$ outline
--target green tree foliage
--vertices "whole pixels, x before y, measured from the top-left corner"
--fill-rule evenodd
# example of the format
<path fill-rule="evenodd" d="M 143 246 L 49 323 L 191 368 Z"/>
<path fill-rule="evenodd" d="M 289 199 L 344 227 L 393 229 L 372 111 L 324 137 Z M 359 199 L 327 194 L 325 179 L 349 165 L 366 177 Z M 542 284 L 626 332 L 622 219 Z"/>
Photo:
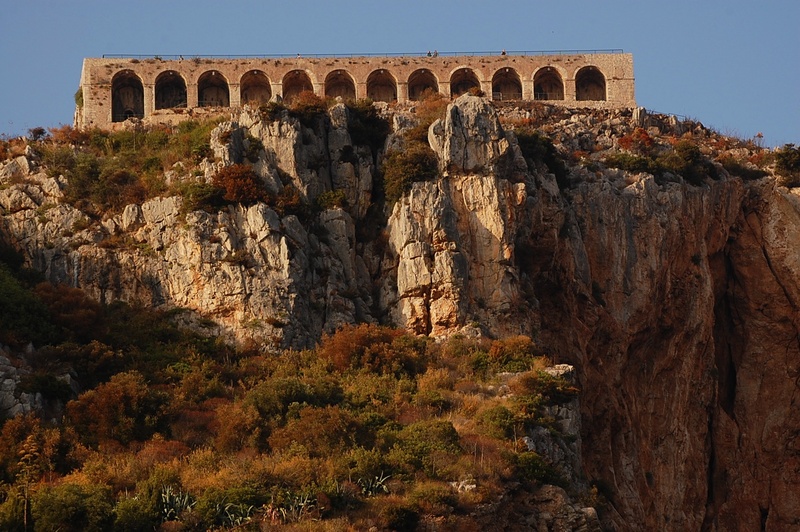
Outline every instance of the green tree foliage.
<path fill-rule="evenodd" d="M 107 489 L 101 486 L 90 486 L 75 484 L 65 483 L 58 485 L 45 487 L 36 492 L 32 502 L 32 515 L 35 531 L 50 532 L 60 531 L 69 532 L 102 532 L 110 529 L 113 519 L 111 500 Z"/>
<path fill-rule="evenodd" d="M 383 167 L 383 178 L 385 195 L 387 202 L 394 203 L 408 191 L 414 182 L 435 180 L 439 175 L 438 160 L 434 152 L 426 143 L 416 142 L 409 142 L 404 150 L 390 152 L 385 159 Z"/>

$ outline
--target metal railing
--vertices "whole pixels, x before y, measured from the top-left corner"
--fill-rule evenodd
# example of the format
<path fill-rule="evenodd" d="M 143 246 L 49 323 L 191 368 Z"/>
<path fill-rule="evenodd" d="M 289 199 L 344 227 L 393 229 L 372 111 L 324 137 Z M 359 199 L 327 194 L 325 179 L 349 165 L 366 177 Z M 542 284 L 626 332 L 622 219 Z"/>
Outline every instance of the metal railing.
<path fill-rule="evenodd" d="M 427 52 L 403 52 L 397 53 L 391 52 L 389 53 L 356 53 L 334 54 L 235 54 L 188 55 L 174 54 L 163 55 L 153 54 L 103 54 L 101 58 L 120 58 L 170 60 L 232 59 L 272 59 L 295 58 L 337 58 L 376 57 L 434 57 Z M 624 53 L 624 49 L 582 49 L 568 50 L 561 49 L 557 50 L 515 51 L 483 51 L 461 52 L 457 51 L 435 52 L 439 57 L 446 56 L 450 57 L 457 56 L 530 56 L 616 54 Z"/>

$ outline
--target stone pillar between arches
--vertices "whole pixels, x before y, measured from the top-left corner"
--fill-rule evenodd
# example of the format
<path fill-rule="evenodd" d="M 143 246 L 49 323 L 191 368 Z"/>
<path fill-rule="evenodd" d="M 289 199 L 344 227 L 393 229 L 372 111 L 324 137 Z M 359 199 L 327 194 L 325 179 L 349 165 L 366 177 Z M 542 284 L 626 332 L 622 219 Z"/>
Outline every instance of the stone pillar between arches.
<path fill-rule="evenodd" d="M 155 84 L 143 84 L 144 110 L 144 116 L 147 117 L 152 115 L 155 109 Z"/>
<path fill-rule="evenodd" d="M 195 82 L 191 84 L 187 84 L 187 108 L 191 109 L 198 107 L 198 86 Z"/>

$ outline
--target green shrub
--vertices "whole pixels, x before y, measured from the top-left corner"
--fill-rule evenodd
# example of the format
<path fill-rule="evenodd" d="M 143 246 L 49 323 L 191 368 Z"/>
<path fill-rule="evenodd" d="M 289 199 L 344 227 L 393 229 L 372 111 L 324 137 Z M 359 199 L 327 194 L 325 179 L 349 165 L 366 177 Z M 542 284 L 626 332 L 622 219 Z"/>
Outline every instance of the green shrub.
<path fill-rule="evenodd" d="M 745 180 L 755 180 L 766 176 L 768 173 L 761 169 L 748 166 L 733 158 L 735 157 L 727 156 L 720 159 L 720 162 L 725 169 L 732 175 L 737 176 Z"/>
<path fill-rule="evenodd" d="M 605 165 L 612 168 L 616 168 L 633 173 L 649 173 L 655 175 L 660 175 L 663 170 L 653 158 L 635 155 L 628 153 L 620 152 L 607 155 L 604 160 Z"/>
<path fill-rule="evenodd" d="M 338 207 L 339 208 L 345 208 L 347 205 L 346 197 L 343 190 L 336 190 L 334 191 L 326 191 L 318 195 L 316 200 L 317 208 L 321 210 L 325 210 Z"/>
<path fill-rule="evenodd" d="M 780 177 L 779 182 L 782 186 L 792 187 L 800 186 L 800 147 L 797 147 L 793 144 L 787 144 L 775 152 L 775 159 L 776 171 Z"/>
<path fill-rule="evenodd" d="M 404 505 L 392 504 L 381 508 L 379 517 L 381 525 L 386 529 L 399 532 L 415 532 L 420 519 L 419 513 L 414 509 Z"/>
<path fill-rule="evenodd" d="M 509 409 L 502 405 L 498 405 L 484 410 L 478 414 L 477 419 L 479 425 L 484 433 L 492 437 L 505 439 L 513 436 L 514 432 L 514 424 L 515 420 L 514 415 Z"/>
<path fill-rule="evenodd" d="M 687 183 L 696 186 L 701 186 L 707 178 L 718 179 L 717 171 L 713 164 L 703 156 L 698 146 L 689 140 L 684 139 L 677 142 L 671 151 L 658 157 L 656 161 L 663 170 L 682 176 Z"/>
<path fill-rule="evenodd" d="M 414 182 L 434 180 L 439 176 L 438 160 L 432 149 L 426 144 L 419 142 L 409 142 L 405 150 L 390 152 L 384 162 L 383 169 L 383 179 L 385 195 L 387 202 L 394 203 L 408 191 Z"/>
<path fill-rule="evenodd" d="M 348 103 L 349 117 L 348 130 L 354 145 L 365 145 L 369 146 L 375 155 L 384 145 L 387 137 L 391 130 L 391 126 L 387 120 L 379 115 L 371 100 L 367 99 L 363 99 Z"/>
<path fill-rule="evenodd" d="M 189 183 L 180 188 L 180 192 L 182 199 L 182 204 L 181 211 L 184 215 L 190 212 L 200 210 L 204 210 L 210 212 L 214 212 L 224 205 L 223 197 L 224 191 L 222 188 L 210 184 L 202 183 Z"/>
<path fill-rule="evenodd" d="M 119 501 L 115 507 L 114 513 L 115 517 L 113 530 L 121 532 L 149 532 L 155 529 L 161 521 L 160 517 L 156 511 L 151 508 L 149 503 L 146 499 L 137 497 L 125 497 Z"/>
<path fill-rule="evenodd" d="M 537 481 L 541 483 L 555 485 L 564 488 L 568 488 L 568 483 L 558 471 L 544 460 L 540 455 L 532 451 L 526 451 L 514 455 L 514 464 L 519 475 L 523 478 Z"/>
<path fill-rule="evenodd" d="M 110 529 L 113 518 L 111 499 L 109 491 L 103 486 L 89 486 L 65 483 L 57 486 L 47 486 L 38 491 L 33 497 L 31 510 L 35 531 L 48 531 L 102 532 Z"/>
<path fill-rule="evenodd" d="M 390 452 L 387 460 L 401 470 L 411 471 L 420 469 L 430 476 L 435 477 L 439 468 L 448 460 L 448 455 L 451 459 L 461 451 L 459 436 L 451 422 L 442 420 L 423 420 L 411 424 L 403 428 L 397 436 L 397 442 Z"/>
<path fill-rule="evenodd" d="M 568 171 L 565 162 L 556 149 L 551 140 L 538 132 L 530 128 L 519 128 L 514 130 L 521 151 L 526 160 L 531 164 L 544 164 L 550 173 L 554 174 L 559 187 L 564 190 L 568 185 Z"/>
<path fill-rule="evenodd" d="M 19 281 L 4 264 L 0 262 L 0 343 L 10 344 L 16 346 L 31 342 L 38 346 L 58 340 L 60 335 L 50 320 L 50 316 L 46 305 L 29 290 L 25 289 Z"/>

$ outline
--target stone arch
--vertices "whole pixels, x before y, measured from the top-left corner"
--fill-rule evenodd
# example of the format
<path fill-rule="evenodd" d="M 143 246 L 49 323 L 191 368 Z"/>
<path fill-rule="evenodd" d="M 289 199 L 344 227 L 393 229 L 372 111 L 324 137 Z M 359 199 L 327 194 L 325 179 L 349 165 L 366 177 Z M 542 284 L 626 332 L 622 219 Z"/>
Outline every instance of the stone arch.
<path fill-rule="evenodd" d="M 308 73 L 303 70 L 292 70 L 283 77 L 283 100 L 289 105 L 301 92 L 313 92 L 313 85 Z"/>
<path fill-rule="evenodd" d="M 470 68 L 462 67 L 453 72 L 450 79 L 450 91 L 452 97 L 456 97 L 469 91 L 470 89 L 475 88 L 480 89 L 480 82 L 474 71 Z"/>
<path fill-rule="evenodd" d="M 219 71 L 213 70 L 202 73 L 198 80 L 198 106 L 203 107 L 230 107 L 230 95 L 228 83 L 226 79 Z"/>
<path fill-rule="evenodd" d="M 576 86 L 576 100 L 581 101 L 606 101 L 606 82 L 605 77 L 597 67 L 591 66 L 586 66 L 577 71 L 575 78 Z"/>
<path fill-rule="evenodd" d="M 344 100 L 355 100 L 356 96 L 356 88 L 355 83 L 351 75 L 346 71 L 342 69 L 338 69 L 330 72 L 325 79 L 324 86 L 325 98 L 332 98 L 340 97 Z"/>
<path fill-rule="evenodd" d="M 516 70 L 510 67 L 504 67 L 496 71 L 492 79 L 492 100 L 522 100 L 522 85 L 520 77 Z"/>
<path fill-rule="evenodd" d="M 418 69 L 411 73 L 408 79 L 408 92 L 410 101 L 416 101 L 424 98 L 427 93 L 439 93 L 439 83 L 433 72 L 427 69 Z"/>
<path fill-rule="evenodd" d="M 389 102 L 397 101 L 397 82 L 393 75 L 388 71 L 384 69 L 372 71 L 367 78 L 366 84 L 367 88 L 367 97 L 374 101 Z"/>
<path fill-rule="evenodd" d="M 120 122 L 132 118 L 144 118 L 144 97 L 143 84 L 138 75 L 131 70 L 123 70 L 114 75 L 112 82 L 112 122 Z"/>
<path fill-rule="evenodd" d="M 264 72 L 259 70 L 252 70 L 247 72 L 241 77 L 240 84 L 240 100 L 242 104 L 248 104 L 259 105 L 268 103 L 272 97 L 272 92 L 270 80 Z"/>
<path fill-rule="evenodd" d="M 155 109 L 167 109 L 187 106 L 187 94 L 186 83 L 183 77 L 177 72 L 173 70 L 168 70 L 158 75 L 155 82 Z"/>
<path fill-rule="evenodd" d="M 549 66 L 538 69 L 533 77 L 534 91 L 534 100 L 564 100 L 564 86 L 562 77 L 556 68 Z"/>

